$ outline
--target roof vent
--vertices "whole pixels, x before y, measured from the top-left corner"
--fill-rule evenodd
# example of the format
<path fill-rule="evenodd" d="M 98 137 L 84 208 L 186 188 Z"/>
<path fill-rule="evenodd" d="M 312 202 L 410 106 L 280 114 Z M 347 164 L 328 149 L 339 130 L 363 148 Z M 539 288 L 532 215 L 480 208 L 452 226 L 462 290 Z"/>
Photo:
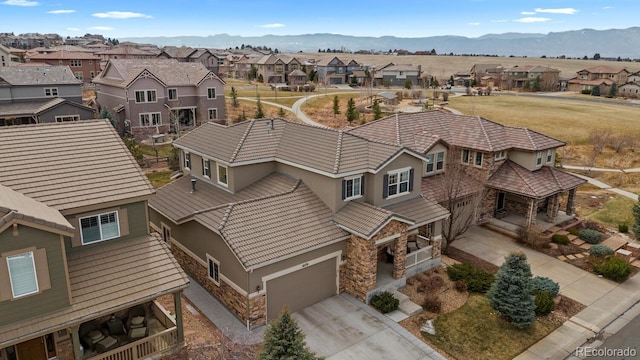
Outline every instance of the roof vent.
<path fill-rule="evenodd" d="M 194 193 L 196 190 L 196 184 L 197 180 L 194 178 L 192 178 L 191 181 L 191 193 Z"/>

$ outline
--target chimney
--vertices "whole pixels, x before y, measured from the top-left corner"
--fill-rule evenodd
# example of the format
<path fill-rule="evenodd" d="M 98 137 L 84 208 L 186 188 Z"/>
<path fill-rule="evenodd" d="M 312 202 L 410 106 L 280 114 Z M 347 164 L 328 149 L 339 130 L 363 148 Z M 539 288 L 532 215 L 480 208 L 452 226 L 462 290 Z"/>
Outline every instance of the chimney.
<path fill-rule="evenodd" d="M 270 119 L 270 129 L 273 130 L 274 130 L 274 120 L 272 119 Z"/>
<path fill-rule="evenodd" d="M 198 181 L 194 178 L 192 179 L 191 180 L 191 184 L 192 186 L 191 193 L 194 193 L 196 190 L 196 181 Z"/>

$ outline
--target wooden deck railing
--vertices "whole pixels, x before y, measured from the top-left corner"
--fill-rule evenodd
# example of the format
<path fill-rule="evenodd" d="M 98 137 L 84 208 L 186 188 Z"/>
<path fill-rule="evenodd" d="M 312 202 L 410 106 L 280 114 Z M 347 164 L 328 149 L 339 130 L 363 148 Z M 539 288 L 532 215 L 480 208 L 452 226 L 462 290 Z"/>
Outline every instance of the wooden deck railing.
<path fill-rule="evenodd" d="M 102 353 L 90 358 L 92 360 L 134 360 L 145 359 L 169 349 L 177 344 L 177 329 L 174 325 L 174 327 L 117 348 L 108 352 Z"/>
<path fill-rule="evenodd" d="M 423 262 L 431 259 L 433 254 L 433 245 L 429 245 L 413 251 L 406 255 L 406 269 L 417 265 Z M 424 243 L 430 244 L 430 240 L 428 238 L 418 235 L 419 242 Z"/>

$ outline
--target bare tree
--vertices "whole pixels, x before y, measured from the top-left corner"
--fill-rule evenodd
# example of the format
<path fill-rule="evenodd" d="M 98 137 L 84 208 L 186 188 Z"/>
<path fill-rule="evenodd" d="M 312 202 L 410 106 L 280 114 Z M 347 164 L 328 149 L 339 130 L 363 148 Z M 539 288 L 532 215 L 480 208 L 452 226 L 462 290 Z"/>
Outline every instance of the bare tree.
<path fill-rule="evenodd" d="M 597 155 L 601 154 L 607 144 L 608 144 L 611 137 L 611 129 L 605 129 L 603 130 L 592 130 L 589 134 L 589 141 L 594 153 Z"/>

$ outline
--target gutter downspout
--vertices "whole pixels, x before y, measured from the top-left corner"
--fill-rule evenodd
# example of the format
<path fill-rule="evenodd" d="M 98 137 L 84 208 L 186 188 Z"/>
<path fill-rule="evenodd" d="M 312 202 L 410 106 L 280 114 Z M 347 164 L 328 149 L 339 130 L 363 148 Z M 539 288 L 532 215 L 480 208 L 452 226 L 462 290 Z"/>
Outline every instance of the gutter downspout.
<path fill-rule="evenodd" d="M 246 325 L 247 331 L 250 331 L 250 298 L 249 300 L 250 294 L 250 275 L 253 271 L 254 270 L 250 270 L 250 272 L 247 272 L 247 297 L 246 301 L 247 305 L 247 316 Z"/>

